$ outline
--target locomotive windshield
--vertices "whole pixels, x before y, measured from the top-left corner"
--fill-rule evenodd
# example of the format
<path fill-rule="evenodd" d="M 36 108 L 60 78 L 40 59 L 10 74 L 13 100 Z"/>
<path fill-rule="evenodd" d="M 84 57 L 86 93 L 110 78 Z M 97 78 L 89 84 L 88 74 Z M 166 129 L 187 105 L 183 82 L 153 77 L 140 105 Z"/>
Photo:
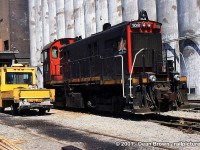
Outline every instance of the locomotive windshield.
<path fill-rule="evenodd" d="M 162 44 L 161 38 L 161 34 L 159 33 L 133 33 L 131 34 L 132 38 L 132 46 L 133 58 L 138 51 L 143 48 L 146 48 L 146 50 L 142 53 L 139 54 L 136 61 L 135 67 L 139 67 L 144 66 L 147 70 L 145 71 L 153 71 L 162 72 L 163 59 L 162 56 L 162 47 L 161 42 Z M 148 68 L 152 68 L 154 70 L 148 70 L 148 69 Z"/>

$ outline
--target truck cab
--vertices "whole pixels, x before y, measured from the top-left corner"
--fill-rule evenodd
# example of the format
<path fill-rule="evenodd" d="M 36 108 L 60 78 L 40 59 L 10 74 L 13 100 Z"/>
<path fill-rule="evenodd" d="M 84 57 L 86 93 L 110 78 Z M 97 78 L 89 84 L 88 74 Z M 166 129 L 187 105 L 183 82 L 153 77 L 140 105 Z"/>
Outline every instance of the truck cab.
<path fill-rule="evenodd" d="M 11 107 L 11 113 L 16 115 L 19 111 L 27 109 L 39 109 L 40 114 L 43 114 L 53 106 L 52 102 L 53 103 L 55 99 L 55 90 L 53 89 L 38 89 L 36 83 L 36 69 L 33 67 L 24 66 L 21 64 L 15 64 L 10 67 L 5 66 L 0 68 L 0 107 L 2 111 L 3 109 L 7 107 Z"/>

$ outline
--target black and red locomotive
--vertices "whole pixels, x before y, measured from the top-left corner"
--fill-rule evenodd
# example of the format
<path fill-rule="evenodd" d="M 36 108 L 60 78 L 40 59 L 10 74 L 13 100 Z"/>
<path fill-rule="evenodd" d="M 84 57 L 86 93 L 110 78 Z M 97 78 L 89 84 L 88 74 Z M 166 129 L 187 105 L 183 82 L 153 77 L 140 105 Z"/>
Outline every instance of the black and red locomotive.
<path fill-rule="evenodd" d="M 137 21 L 125 22 L 111 27 L 108 23 L 103 26 L 103 31 L 92 35 L 89 37 L 81 40 L 81 37 L 60 39 L 45 46 L 42 53 L 43 57 L 44 87 L 48 88 L 56 88 L 56 100 L 55 105 L 58 106 L 74 107 L 79 108 L 92 108 L 98 110 L 116 112 L 127 110 L 137 113 L 138 112 L 154 111 L 158 110 L 165 111 L 172 109 L 176 109 L 187 103 L 186 84 L 186 77 L 181 76 L 175 69 L 175 61 L 167 60 L 167 56 L 166 52 L 162 50 L 162 40 L 161 36 L 162 28 L 162 24 L 158 22 L 148 20 L 147 12 L 143 11 L 139 13 L 139 18 Z"/>

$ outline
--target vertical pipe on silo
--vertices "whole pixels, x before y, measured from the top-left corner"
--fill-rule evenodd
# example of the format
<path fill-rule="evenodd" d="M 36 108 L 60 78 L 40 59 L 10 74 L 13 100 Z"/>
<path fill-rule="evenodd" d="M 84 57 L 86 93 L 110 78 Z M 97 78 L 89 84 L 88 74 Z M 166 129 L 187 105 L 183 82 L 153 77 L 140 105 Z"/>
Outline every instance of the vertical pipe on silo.
<path fill-rule="evenodd" d="M 85 38 L 85 32 L 84 17 L 84 5 L 83 0 L 75 0 L 73 1 L 74 13 L 74 24 L 75 36 L 82 36 L 82 38 Z"/>
<path fill-rule="evenodd" d="M 47 45 L 50 41 L 49 34 L 49 15 L 48 4 L 48 0 L 43 0 L 42 3 L 42 21 L 43 35 L 43 46 Z"/>
<path fill-rule="evenodd" d="M 56 0 L 56 12 L 57 28 L 57 37 L 58 39 L 66 37 L 65 36 L 65 24 L 64 9 L 64 0 Z"/>
<path fill-rule="evenodd" d="M 36 11 L 35 0 L 29 0 L 29 23 L 30 39 L 30 65 L 33 66 L 37 66 L 37 58 L 35 57 L 37 53 L 36 44 Z"/>
<path fill-rule="evenodd" d="M 138 19 L 138 1 L 136 0 L 122 0 L 122 15 L 123 21 L 127 21 L 136 20 Z"/>
<path fill-rule="evenodd" d="M 87 37 L 92 36 L 90 35 L 96 33 L 96 25 L 95 10 L 95 0 L 84 0 L 84 9 L 85 19 L 84 17 L 85 23 L 85 36 Z"/>
<path fill-rule="evenodd" d="M 65 8 L 65 36 L 71 38 L 75 37 L 74 36 L 74 13 L 73 4 L 73 0 L 67 0 L 63 1 L 65 2 L 64 6 L 65 4 L 64 10 Z"/>
<path fill-rule="evenodd" d="M 108 23 L 108 5 L 107 0 L 97 0 L 95 1 L 96 13 L 96 28 L 97 32 L 98 32 L 102 31 L 103 27 L 103 24 Z"/>
<path fill-rule="evenodd" d="M 157 21 L 155 20 L 157 20 L 156 11 L 156 0 L 138 0 L 138 7 L 139 11 L 143 10 L 147 11 L 148 16 L 149 20 Z"/>
<path fill-rule="evenodd" d="M 195 88 L 195 93 L 189 95 L 189 100 L 200 100 L 200 85 L 199 87 L 200 80 L 199 76 L 200 76 L 200 38 L 196 37 L 197 38 L 193 38 L 180 41 L 180 51 L 183 53 L 188 69 L 186 73 L 185 71 L 185 75 L 187 75 L 188 84 L 188 88 Z M 200 17 L 200 1 L 198 0 L 193 0 L 192 2 L 187 0 L 180 0 L 182 1 L 178 1 L 178 10 L 179 30 L 179 34 L 181 37 L 200 34 L 200 30 L 199 26 L 200 22 L 199 23 Z M 185 66 L 181 64 L 181 69 L 185 69 Z"/>
<path fill-rule="evenodd" d="M 50 42 L 53 42 L 56 38 L 57 40 L 57 34 L 56 30 L 57 32 L 56 17 L 56 1 L 54 0 L 48 0 L 49 14 L 49 30 L 50 38 Z"/>
<path fill-rule="evenodd" d="M 163 1 L 157 0 L 157 16 L 158 22 L 161 22 L 162 24 L 163 31 L 162 38 L 165 41 L 176 39 L 178 39 L 179 35 L 178 24 L 178 18 L 177 5 L 177 1 L 175 0 L 171 0 Z M 162 46 L 164 46 L 163 48 L 164 50 L 168 50 L 167 53 L 169 57 L 171 56 L 170 60 L 171 59 L 175 59 L 173 58 L 174 54 L 173 49 L 174 49 L 177 51 L 175 55 L 176 59 L 176 70 L 180 72 L 180 65 L 179 48 L 179 42 L 177 41 L 173 41 L 175 42 L 166 43 Z"/>
<path fill-rule="evenodd" d="M 122 5 L 121 0 L 108 0 L 108 16 L 109 24 L 110 22 L 112 26 L 122 22 Z"/>
<path fill-rule="evenodd" d="M 35 0 L 36 10 L 36 44 L 37 52 L 35 57 L 37 58 L 37 84 L 39 88 L 42 88 L 43 86 L 43 78 L 42 71 L 43 73 L 40 57 L 41 59 L 40 55 L 41 57 L 41 51 L 43 47 L 43 43 L 42 30 L 42 5 L 41 0 L 37 0 L 36 2 Z"/>

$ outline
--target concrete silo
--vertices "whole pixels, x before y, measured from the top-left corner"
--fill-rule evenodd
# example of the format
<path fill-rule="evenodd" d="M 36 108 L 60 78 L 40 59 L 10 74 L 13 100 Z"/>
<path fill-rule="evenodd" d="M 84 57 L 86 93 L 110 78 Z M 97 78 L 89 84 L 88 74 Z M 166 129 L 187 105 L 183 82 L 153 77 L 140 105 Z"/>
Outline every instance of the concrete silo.
<path fill-rule="evenodd" d="M 74 24 L 75 36 L 82 36 L 82 38 L 85 38 L 85 31 L 84 16 L 84 1 L 82 0 L 75 0 L 73 1 L 74 11 Z"/>
<path fill-rule="evenodd" d="M 43 0 L 42 3 L 42 21 L 43 35 L 43 46 L 47 45 L 50 41 L 49 32 L 49 13 L 48 4 L 48 0 Z"/>
<path fill-rule="evenodd" d="M 123 19 L 121 20 L 126 21 L 137 20 L 138 18 L 138 1 L 136 0 L 122 0 L 122 17 Z"/>
<path fill-rule="evenodd" d="M 85 19 L 84 17 L 85 23 L 85 36 L 88 37 L 92 34 L 96 33 L 96 25 L 95 10 L 95 0 L 84 0 L 84 13 Z"/>
<path fill-rule="evenodd" d="M 64 0 L 56 0 L 56 12 L 57 28 L 57 37 L 58 39 L 66 37 L 65 36 L 65 24 L 64 9 Z"/>
<path fill-rule="evenodd" d="M 56 0 L 48 0 L 49 14 L 49 28 L 50 40 L 51 42 L 55 40 L 56 38 L 57 40 L 57 32 L 56 17 Z"/>
<path fill-rule="evenodd" d="M 97 0 L 95 1 L 96 17 L 96 31 L 98 32 L 102 31 L 103 27 L 103 24 L 108 23 L 108 5 L 107 0 Z"/>
<path fill-rule="evenodd" d="M 63 2 L 65 2 L 64 6 L 65 12 L 65 37 L 68 37 L 73 38 L 74 36 L 74 13 L 73 4 L 73 0 L 66 0 Z"/>
<path fill-rule="evenodd" d="M 37 61 L 38 60 L 34 59 L 36 55 L 37 51 L 36 50 L 36 15 L 35 0 L 29 0 L 29 24 L 30 40 L 30 65 L 33 66 L 37 66 Z"/>
<path fill-rule="evenodd" d="M 33 56 L 33 58 L 37 59 L 37 75 L 38 87 L 41 88 L 43 87 L 43 77 L 42 72 L 43 72 L 41 61 L 41 51 L 43 47 L 43 39 L 42 32 L 43 34 L 42 30 L 43 32 L 42 25 L 42 2 L 41 0 L 37 0 L 36 2 L 35 0 L 36 12 L 36 17 L 37 15 L 36 20 L 36 50 L 37 48 L 36 56 Z"/>
<path fill-rule="evenodd" d="M 162 23 L 163 31 L 162 37 L 163 41 L 167 41 L 177 39 L 179 38 L 178 21 L 177 2 L 176 0 L 169 0 L 165 1 L 157 0 L 157 16 L 158 22 L 160 22 Z M 179 48 L 179 42 L 177 41 L 171 41 L 173 42 L 168 42 L 163 44 L 163 48 L 164 50 L 168 50 L 167 53 L 170 58 L 167 58 L 174 60 L 174 56 L 176 60 L 176 70 L 179 71 L 180 71 L 180 67 Z M 175 55 L 174 53 L 174 48 L 176 51 Z"/>
<path fill-rule="evenodd" d="M 109 24 L 110 22 L 112 26 L 122 22 L 122 5 L 121 0 L 108 0 L 108 18 Z"/>
<path fill-rule="evenodd" d="M 147 11 L 149 20 L 157 21 L 155 20 L 157 19 L 156 12 L 156 0 L 138 0 L 138 7 L 139 11 L 143 10 Z"/>
<path fill-rule="evenodd" d="M 200 73 L 200 37 L 196 37 L 194 36 L 200 34 L 200 26 L 199 28 L 200 22 L 200 0 L 193 0 L 192 2 L 188 0 L 180 0 L 182 1 L 178 1 L 178 9 L 179 29 L 179 35 L 182 37 L 188 36 L 185 40 L 181 40 L 180 43 L 180 50 L 183 54 L 184 55 L 187 66 L 187 68 L 183 65 L 182 64 L 181 69 L 187 69 L 185 73 L 187 76 L 189 87 L 191 94 L 189 95 L 189 99 L 192 100 L 200 100 L 200 85 L 199 87 L 200 79 L 199 77 Z M 195 37 L 196 38 L 187 38 L 191 35 Z"/>

